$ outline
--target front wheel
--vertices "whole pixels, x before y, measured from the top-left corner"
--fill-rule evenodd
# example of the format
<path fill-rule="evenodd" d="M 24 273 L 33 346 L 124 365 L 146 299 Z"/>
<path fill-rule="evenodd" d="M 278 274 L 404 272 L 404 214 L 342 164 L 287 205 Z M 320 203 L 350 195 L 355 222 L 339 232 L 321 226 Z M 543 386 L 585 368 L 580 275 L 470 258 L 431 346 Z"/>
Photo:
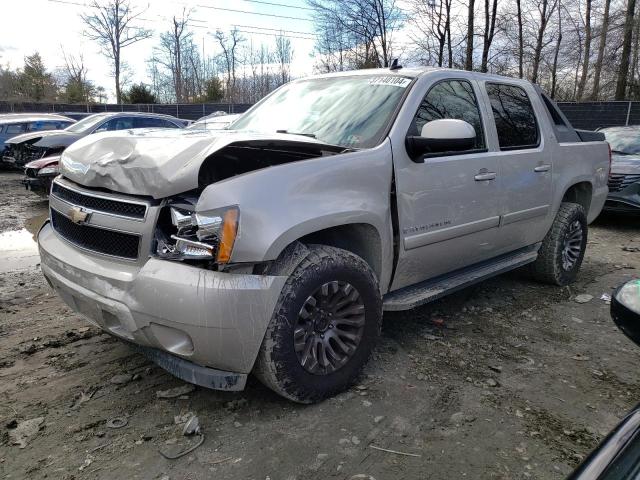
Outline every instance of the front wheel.
<path fill-rule="evenodd" d="M 537 280 L 561 286 L 566 286 L 575 280 L 583 260 L 586 248 L 588 231 L 586 214 L 584 209 L 580 204 L 568 203 L 562 203 L 554 221 L 541 246 L 537 260 L 531 265 L 531 272 Z"/>
<path fill-rule="evenodd" d="M 331 396 L 346 389 L 355 381 L 369 357 L 380 330 L 382 315 L 382 304 L 377 280 L 375 274 L 363 259 L 345 250 L 326 246 L 310 245 L 306 254 L 285 283 L 263 341 L 254 372 L 265 385 L 284 397 L 302 403 L 312 403 Z"/>

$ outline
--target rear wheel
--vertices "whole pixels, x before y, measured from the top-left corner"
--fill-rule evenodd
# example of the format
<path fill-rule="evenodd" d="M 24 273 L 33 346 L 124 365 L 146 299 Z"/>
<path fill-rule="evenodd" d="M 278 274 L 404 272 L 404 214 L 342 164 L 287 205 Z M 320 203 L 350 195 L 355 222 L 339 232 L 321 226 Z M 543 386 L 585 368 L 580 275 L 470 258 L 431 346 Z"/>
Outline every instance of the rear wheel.
<path fill-rule="evenodd" d="M 363 259 L 347 251 L 332 247 L 312 245 L 289 277 L 282 291 L 263 341 L 254 372 L 263 383 L 281 395 L 300 403 L 311 403 L 331 396 L 349 387 L 357 377 L 368 359 L 380 331 L 382 307 L 377 280 L 372 270 Z"/>
<path fill-rule="evenodd" d="M 573 203 L 562 203 L 550 230 L 542 243 L 537 260 L 531 265 L 531 271 L 535 279 L 544 282 L 564 286 L 573 282 L 577 275 L 584 257 L 587 243 L 587 219 L 584 209 L 581 205 Z"/>

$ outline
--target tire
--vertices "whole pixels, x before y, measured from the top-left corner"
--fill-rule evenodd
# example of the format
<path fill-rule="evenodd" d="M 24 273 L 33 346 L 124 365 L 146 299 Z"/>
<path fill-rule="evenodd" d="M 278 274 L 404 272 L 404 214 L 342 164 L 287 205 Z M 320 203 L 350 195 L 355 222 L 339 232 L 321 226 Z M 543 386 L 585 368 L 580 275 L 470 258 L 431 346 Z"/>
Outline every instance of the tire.
<path fill-rule="evenodd" d="M 562 203 L 551 227 L 543 241 L 537 259 L 531 266 L 530 270 L 534 278 L 539 281 L 560 286 L 565 286 L 574 282 L 583 260 L 587 243 L 588 230 L 586 213 L 581 205 L 573 203 Z M 564 253 L 567 242 L 571 244 L 570 254 Z M 579 225 L 580 236 L 577 229 Z"/>
<path fill-rule="evenodd" d="M 348 388 L 358 377 L 369 358 L 380 332 L 382 316 L 382 303 L 377 279 L 373 271 L 363 259 L 347 251 L 337 248 L 318 245 L 309 245 L 284 285 L 260 349 L 254 370 L 256 377 L 266 386 L 282 396 L 299 403 L 314 403 L 334 395 Z M 336 338 L 342 342 L 342 349 Z"/>

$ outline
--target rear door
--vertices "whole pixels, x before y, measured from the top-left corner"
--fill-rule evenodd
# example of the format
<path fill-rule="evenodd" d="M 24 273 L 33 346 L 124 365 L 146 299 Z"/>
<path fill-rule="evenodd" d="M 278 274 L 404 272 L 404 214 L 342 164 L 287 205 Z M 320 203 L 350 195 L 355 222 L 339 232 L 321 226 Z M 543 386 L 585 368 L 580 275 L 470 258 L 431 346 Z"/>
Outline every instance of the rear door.
<path fill-rule="evenodd" d="M 394 137 L 393 149 L 398 210 L 399 238 L 399 261 L 392 287 L 396 289 L 464 267 L 495 255 L 499 222 L 500 176 L 498 158 L 488 151 L 485 125 L 489 119 L 478 103 L 478 84 L 470 77 L 438 79 L 435 74 L 422 91 L 423 97 L 413 104 L 413 119 L 408 129 Z M 409 158 L 401 135 L 417 135 L 425 123 L 437 119 L 462 119 L 471 124 L 476 132 L 476 143 L 470 150 L 456 153 L 432 154 L 425 156 L 423 163 L 416 163 Z M 413 95 L 404 103 L 412 102 Z"/>
<path fill-rule="evenodd" d="M 501 214 L 501 242 L 511 250 L 531 245 L 541 240 L 545 235 L 548 228 L 548 218 L 551 213 L 553 160 L 543 132 L 543 127 L 545 118 L 544 107 L 533 89 L 505 82 L 485 81 L 484 87 L 493 117 L 489 127 L 495 131 L 499 150 L 495 157 L 499 159 L 502 182 L 500 206 Z"/>

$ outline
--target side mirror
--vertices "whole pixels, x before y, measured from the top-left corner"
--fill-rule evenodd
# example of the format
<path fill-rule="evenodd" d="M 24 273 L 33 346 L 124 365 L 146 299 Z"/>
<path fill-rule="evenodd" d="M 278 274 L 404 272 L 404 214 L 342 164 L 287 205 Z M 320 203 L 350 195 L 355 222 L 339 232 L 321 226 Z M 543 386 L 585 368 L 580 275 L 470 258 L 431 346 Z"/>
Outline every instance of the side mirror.
<path fill-rule="evenodd" d="M 476 137 L 476 133 L 474 127 L 464 120 L 452 119 L 438 119 L 427 123 L 422 127 L 421 136 L 407 136 L 405 143 L 408 153 L 412 160 L 418 163 L 424 163 L 423 155 L 430 153 L 453 152 L 467 150 L 473 147 Z"/>
<path fill-rule="evenodd" d="M 640 279 L 636 279 L 622 285 L 613 293 L 611 304 L 611 315 L 615 323 L 622 332 L 635 343 L 640 345 Z"/>

